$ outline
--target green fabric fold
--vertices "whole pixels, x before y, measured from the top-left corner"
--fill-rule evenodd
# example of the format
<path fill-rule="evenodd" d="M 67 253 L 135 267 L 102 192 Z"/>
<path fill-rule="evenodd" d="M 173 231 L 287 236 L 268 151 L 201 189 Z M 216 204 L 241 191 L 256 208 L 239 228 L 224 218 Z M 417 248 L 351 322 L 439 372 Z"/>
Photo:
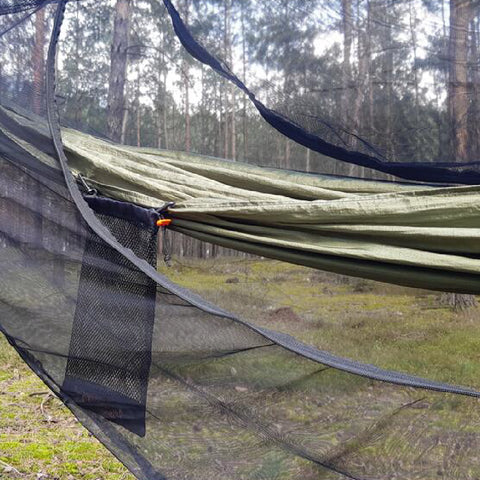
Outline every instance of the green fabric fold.
<path fill-rule="evenodd" d="M 444 291 L 480 294 L 480 186 L 454 186 L 444 187 L 347 178 L 280 170 L 186 153 L 118 145 L 69 129 L 64 129 L 63 138 L 72 171 L 83 175 L 89 184 L 106 196 L 151 207 L 159 207 L 165 202 L 176 202 L 169 212 L 173 220 L 172 229 L 202 240 L 260 255 L 329 271 L 407 286 Z M 14 134 L 0 123 L 0 130 L 41 162 L 51 163 L 47 154 L 37 149 L 34 140 L 30 143 Z M 41 136 L 46 132 L 29 118 L 7 109 L 1 110 L 23 127 L 35 128 Z"/>

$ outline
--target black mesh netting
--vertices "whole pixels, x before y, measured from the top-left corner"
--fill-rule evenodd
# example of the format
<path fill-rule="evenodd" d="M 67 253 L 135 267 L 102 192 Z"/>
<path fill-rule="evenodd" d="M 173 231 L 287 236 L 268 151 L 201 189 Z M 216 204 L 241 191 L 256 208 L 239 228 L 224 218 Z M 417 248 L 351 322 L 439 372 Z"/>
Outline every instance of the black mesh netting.
<path fill-rule="evenodd" d="M 0 0 L 0 15 L 12 14 L 27 11 L 49 3 L 51 3 L 56 0 Z"/>
<path fill-rule="evenodd" d="M 132 269 L 124 257 L 115 250 L 101 242 L 94 236 L 86 241 L 81 272 L 66 373 L 62 388 L 81 406 L 95 410 L 104 416 L 140 434 L 144 434 L 145 405 L 151 359 L 150 350 L 155 311 L 155 283 Z M 156 235 L 155 216 L 144 218 L 144 224 L 121 218 L 120 206 L 115 202 L 105 202 L 113 216 L 100 215 L 100 218 L 125 247 L 130 248 L 139 257 L 156 266 Z M 105 275 L 105 263 L 114 266 Z M 104 265 L 97 265 L 101 257 Z"/>
<path fill-rule="evenodd" d="M 384 173 L 415 181 L 472 184 L 480 182 L 478 129 L 480 108 L 479 39 L 479 3 L 465 0 L 433 2 L 422 0 L 275 0 L 271 2 L 226 0 L 109 2 L 82 1 L 69 3 L 64 33 L 58 91 L 64 122 L 125 143 L 191 151 L 292 169 L 371 177 Z M 117 67 L 127 64 L 127 75 L 110 84 L 110 51 L 115 37 L 119 53 Z M 123 11 L 121 18 L 129 39 L 114 36 L 116 11 Z M 112 84 L 124 87 L 125 98 L 112 96 Z M 116 121 L 107 113 L 106 104 L 115 112 Z"/>
<path fill-rule="evenodd" d="M 340 360 L 299 344 L 288 337 L 256 330 L 213 309 L 196 299 L 185 301 L 166 279 L 152 291 L 152 281 L 108 246 L 84 223 L 60 179 L 56 181 L 15 163 L 11 157 L 2 155 L 0 217 L 2 227 L 0 252 L 2 268 L 0 315 L 2 329 L 23 357 L 79 417 L 140 479 L 293 478 L 445 478 L 468 479 L 478 463 L 478 400 L 461 392 L 443 393 L 407 385 L 441 389 L 446 387 Z M 147 217 L 149 213 L 130 211 L 130 220 L 107 217 L 104 210 L 101 217 L 129 247 L 135 227 L 136 250 L 149 251 L 156 238 L 143 232 L 138 216 Z M 405 385 L 374 380 L 334 368 L 338 367 Z"/>
<path fill-rule="evenodd" d="M 369 168 L 411 180 L 475 184 L 479 182 L 479 152 L 476 146 L 479 106 L 478 19 L 480 7 L 477 1 L 461 0 L 430 2 L 416 0 L 382 1 L 321 0 L 305 1 L 276 0 L 271 2 L 218 2 L 210 5 L 209 16 L 205 15 L 206 6 L 186 1 L 164 0 L 176 33 L 182 44 L 192 56 L 227 79 L 249 99 L 268 124 L 287 137 L 278 153 L 283 159 L 283 165 L 290 168 L 293 162 L 290 140 L 321 154 L 344 161 L 348 166 L 339 172 L 364 175 L 362 168 Z M 235 94 L 230 101 L 226 92 L 227 114 L 235 107 Z M 303 167 L 311 168 L 308 154 Z"/>
<path fill-rule="evenodd" d="M 253 326 L 209 304 L 155 272 L 158 212 L 94 195 L 82 197 L 64 164 L 53 105 L 54 56 L 50 50 L 46 84 L 36 68 L 47 53 L 42 33 L 53 22 L 40 14 L 8 32 L 0 79 L 3 107 L 18 98 L 15 114 L 21 119 L 21 106 L 41 116 L 47 110 L 53 141 L 39 144 L 32 129 L 12 127 L 0 108 L 0 329 L 22 357 L 75 414 L 139 479 L 257 480 L 324 479 L 477 479 L 480 475 L 480 437 L 479 382 L 466 382 L 470 388 L 456 387 L 339 358 L 303 344 L 286 335 Z M 88 89 L 92 56 L 74 64 L 75 54 L 105 41 L 100 30 L 88 23 L 88 11 L 77 1 L 64 27 L 77 32 L 57 62 L 61 86 L 57 99 L 66 120 L 107 135 L 106 125 L 126 141 L 172 147 L 183 112 L 172 103 L 174 95 L 163 88 L 180 78 L 164 76 L 164 63 L 156 56 L 160 89 L 153 92 L 139 85 L 136 100 L 127 102 L 121 123 L 107 116 L 108 92 L 104 66 L 99 59 L 100 80 L 94 89 Z M 232 133 L 233 123 L 223 123 L 232 111 L 206 99 L 203 106 L 219 107 L 209 116 L 204 109 L 191 118 L 191 147 L 224 149 L 232 156 L 234 144 L 225 141 L 224 131 Z M 304 15 L 310 2 L 262 2 L 276 7 L 276 13 Z M 429 122 L 444 110 L 414 124 L 415 132 L 425 130 L 438 134 L 432 159 L 442 150 L 443 133 Z M 259 31 L 275 32 L 261 24 L 259 11 L 247 10 L 232 30 L 239 34 L 242 18 L 250 17 Z M 324 64 L 340 78 L 344 70 L 330 57 L 312 63 L 320 76 Z M 284 83 L 285 93 L 309 76 L 300 66 Z M 133 35 L 129 49 L 138 62 L 149 45 Z M 287 152 L 283 137 L 277 146 L 292 165 L 294 154 L 303 159 L 306 151 Z M 252 7 L 256 2 L 227 2 L 221 5 L 228 21 L 228 8 Z M 391 2 L 358 2 L 358 19 L 365 19 L 365 5 L 389 6 Z M 103 3 L 96 20 L 110 24 L 112 9 Z M 210 2 L 205 17 L 215 24 L 219 2 Z M 376 124 L 368 127 L 381 140 L 383 119 L 377 111 Z M 329 9 L 349 2 L 312 2 L 326 8 L 319 10 L 329 17 Z M 313 105 L 320 96 L 304 87 L 305 97 Z M 328 106 L 333 116 L 337 105 L 330 96 L 318 109 Z M 219 84 L 220 99 L 235 95 Z M 242 148 L 254 143 L 245 129 Z M 8 34 L 19 43 L 17 52 L 7 40 Z M 372 23 L 383 29 L 381 19 L 372 15 Z M 385 84 L 383 78 L 377 89 L 388 96 Z M 275 54 L 275 49 L 263 48 L 264 57 Z M 277 75 L 280 67 L 271 64 L 268 71 Z M 59 34 L 61 4 L 54 33 Z M 131 80 L 129 98 L 136 96 Z M 374 58 L 387 65 L 380 52 Z M 153 105 L 161 94 L 166 102 Z M 264 130 L 256 133 L 265 142 Z M 33 46 L 36 55 L 26 55 Z M 164 127 L 165 113 L 171 116 Z"/>

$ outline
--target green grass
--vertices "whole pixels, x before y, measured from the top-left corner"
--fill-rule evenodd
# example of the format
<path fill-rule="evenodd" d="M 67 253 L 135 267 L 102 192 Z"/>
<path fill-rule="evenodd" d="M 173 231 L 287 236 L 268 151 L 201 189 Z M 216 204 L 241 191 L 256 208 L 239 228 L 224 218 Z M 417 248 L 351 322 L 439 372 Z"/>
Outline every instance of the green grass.
<path fill-rule="evenodd" d="M 71 480 L 79 478 L 87 480 L 104 479 L 113 480 L 134 479 L 120 463 L 112 459 L 112 455 L 82 427 L 60 401 L 49 394 L 48 390 L 41 380 L 37 378 L 23 362 L 2 336 L 0 340 L 0 478 L 45 479 Z"/>
<path fill-rule="evenodd" d="M 309 344 L 336 354 L 375 364 L 385 368 L 404 371 L 446 382 L 456 382 L 460 379 L 469 386 L 480 388 L 480 376 L 477 371 L 480 355 L 480 309 L 458 314 L 441 304 L 439 293 L 404 288 L 358 279 L 325 274 L 310 269 L 286 265 L 282 262 L 253 260 L 245 261 L 220 259 L 215 261 L 176 264 L 173 268 L 164 270 L 174 281 L 197 292 L 214 303 L 259 325 L 289 333 Z"/>
<path fill-rule="evenodd" d="M 438 294 L 388 286 L 368 281 L 344 278 L 272 261 L 244 260 L 234 258 L 191 262 L 175 262 L 171 269 L 162 268 L 174 281 L 194 290 L 212 301 L 254 323 L 289 333 L 322 349 L 388 368 L 449 382 L 480 388 L 478 365 L 480 354 L 480 317 L 477 311 L 458 315 L 441 305 Z M 46 387 L 23 363 L 2 336 L 0 340 L 0 478 L 114 480 L 133 478 L 74 418 L 58 400 L 49 395 Z M 461 405 L 456 403 L 454 398 L 447 398 L 432 406 L 438 414 L 435 421 L 438 426 L 452 429 L 465 420 Z M 285 400 L 281 405 L 286 421 L 297 422 L 315 421 L 318 410 L 315 404 L 297 402 L 294 409 L 285 394 Z M 273 453 L 264 462 L 264 466 L 250 467 L 249 478 L 265 478 L 266 472 L 273 478 L 281 478 L 282 460 Z M 258 366 L 273 373 L 279 366 L 270 364 L 268 356 L 264 356 Z M 225 364 L 218 367 L 226 370 L 232 368 L 226 359 Z M 472 432 L 478 434 L 478 423 L 472 423 Z M 346 411 L 351 407 L 346 403 L 337 407 Z M 213 437 L 216 433 L 205 431 L 205 435 Z M 334 435 L 325 429 L 324 436 Z M 185 405 L 186 419 L 188 424 L 188 409 Z M 371 455 L 379 455 L 379 451 L 373 450 Z M 339 426 L 332 423 L 332 432 Z"/>

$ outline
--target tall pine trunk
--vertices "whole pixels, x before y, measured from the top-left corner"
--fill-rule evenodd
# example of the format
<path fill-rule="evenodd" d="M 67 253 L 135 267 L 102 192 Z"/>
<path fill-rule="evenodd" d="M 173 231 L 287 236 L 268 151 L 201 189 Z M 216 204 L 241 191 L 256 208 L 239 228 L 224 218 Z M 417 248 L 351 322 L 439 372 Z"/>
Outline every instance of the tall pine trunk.
<path fill-rule="evenodd" d="M 451 137 L 452 147 L 452 151 L 455 161 L 462 162 L 466 161 L 468 157 L 468 129 L 467 125 L 468 113 L 467 61 L 468 49 L 468 31 L 470 11 L 469 0 L 450 0 L 450 34 L 449 45 L 450 65 L 449 74 L 448 97 L 449 114 L 452 131 Z"/>
<path fill-rule="evenodd" d="M 469 130 L 469 142 L 471 157 L 476 160 L 480 160 L 480 72 L 479 41 L 479 35 L 478 31 L 480 26 L 478 19 L 472 18 L 470 31 L 471 39 L 471 45 L 470 49 L 471 53 L 471 58 L 470 62 L 472 66 L 471 80 L 472 82 L 472 98 L 471 111 L 468 118 Z"/>
<path fill-rule="evenodd" d="M 32 54 L 33 76 L 32 103 L 32 108 L 35 114 L 41 114 L 43 109 L 45 66 L 45 8 L 41 8 L 35 15 L 35 40 Z"/>
<path fill-rule="evenodd" d="M 470 0 L 450 0 L 450 25 L 449 48 L 450 62 L 448 92 L 448 101 L 449 117 L 451 128 L 451 141 L 453 157 L 458 162 L 467 161 L 468 157 L 468 67 L 468 30 L 471 13 Z M 476 305 L 475 297 L 471 295 L 448 294 L 445 299 L 454 310 L 463 310 Z"/>
<path fill-rule="evenodd" d="M 247 79 L 247 50 L 246 41 L 245 14 L 245 6 L 243 2 L 241 4 L 241 21 L 242 43 L 242 53 L 243 75 L 243 79 L 245 83 Z M 247 120 L 247 103 L 248 99 L 246 94 L 243 93 L 242 125 L 243 135 L 243 161 L 246 161 L 248 156 L 248 143 Z"/>
<path fill-rule="evenodd" d="M 350 92 L 352 80 L 351 77 L 351 54 L 353 35 L 352 36 L 353 26 L 352 0 L 342 0 L 342 10 L 343 42 L 343 53 L 342 76 L 341 112 L 341 117 L 345 121 L 347 128 L 351 128 L 351 125 L 348 125 L 349 110 L 351 97 Z M 350 137 L 347 140 L 348 145 L 351 147 L 354 140 Z"/>
<path fill-rule="evenodd" d="M 140 62 L 138 62 L 137 67 L 137 74 L 136 91 L 135 95 L 136 117 L 136 143 L 137 147 L 141 147 L 141 103 L 140 99 L 141 93 L 141 77 Z"/>
<path fill-rule="evenodd" d="M 394 63 L 393 50 L 394 46 L 392 33 L 392 29 L 388 27 L 389 23 L 389 16 L 394 5 L 392 0 L 390 0 L 385 7 L 384 13 L 385 17 L 384 21 L 386 26 L 385 31 L 386 50 L 384 68 L 384 79 L 386 86 L 386 93 L 385 110 L 387 153 L 389 160 L 391 161 L 395 160 L 396 151 L 395 150 L 394 136 L 393 113 L 394 90 L 393 86 L 394 76 Z"/>
<path fill-rule="evenodd" d="M 410 0 L 409 7 L 409 18 L 410 28 L 411 44 L 413 52 L 414 61 L 413 72 L 413 77 L 415 97 L 415 128 L 418 132 L 420 128 L 420 115 L 419 111 L 420 107 L 419 103 L 419 78 L 417 64 L 418 55 L 417 55 L 418 45 L 416 27 L 417 29 L 417 18 L 416 13 L 415 0 Z M 420 150 L 420 144 L 418 134 L 415 134 L 414 143 L 414 149 L 413 160 L 416 160 L 421 157 L 419 150 Z"/>
<path fill-rule="evenodd" d="M 122 134 L 122 126 L 125 98 L 124 94 L 127 68 L 130 12 L 131 0 L 117 0 L 115 10 L 115 15 L 113 37 L 110 56 L 110 69 L 108 99 L 107 124 L 107 134 L 109 138 L 116 142 L 120 142 Z"/>
<path fill-rule="evenodd" d="M 365 95 L 368 85 L 368 77 L 367 73 L 369 67 L 368 63 L 369 59 L 369 49 L 368 45 L 369 39 L 361 20 L 360 9 L 360 1 L 357 0 L 357 12 L 358 22 L 357 26 L 358 34 L 357 47 L 358 67 L 357 78 L 355 84 L 353 107 L 350 129 L 354 134 L 358 136 L 360 132 L 361 114 L 362 106 L 365 99 Z M 348 167 L 348 175 L 358 174 L 358 166 L 351 164 Z M 353 148 L 357 148 L 357 141 L 352 137 L 349 145 Z M 350 10 L 350 18 L 349 22 L 353 21 Z"/>
<path fill-rule="evenodd" d="M 190 153 L 191 149 L 191 127 L 190 108 L 189 71 L 189 67 L 188 62 L 185 57 L 183 64 L 184 86 L 184 104 L 185 126 L 185 151 Z M 184 15 L 187 25 L 189 21 L 190 1 L 189 0 L 185 0 L 184 7 Z"/>
<path fill-rule="evenodd" d="M 230 156 L 234 161 L 236 158 L 236 112 L 235 100 L 236 87 L 232 82 L 230 85 L 230 92 L 229 107 L 230 111 L 226 118 L 230 123 L 229 127 L 230 145 Z M 226 44 L 225 42 L 226 52 L 226 58 L 231 66 L 233 63 L 233 49 L 232 42 L 233 44 L 232 29 L 232 0 L 225 0 L 225 13 L 226 19 L 225 32 Z"/>

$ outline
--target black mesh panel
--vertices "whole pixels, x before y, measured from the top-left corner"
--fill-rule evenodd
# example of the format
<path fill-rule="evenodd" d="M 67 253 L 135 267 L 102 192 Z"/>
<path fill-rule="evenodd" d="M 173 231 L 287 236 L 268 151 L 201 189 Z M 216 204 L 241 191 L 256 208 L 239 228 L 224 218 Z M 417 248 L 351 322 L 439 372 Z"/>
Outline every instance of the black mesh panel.
<path fill-rule="evenodd" d="M 149 370 L 151 359 L 151 347 L 155 308 L 155 283 L 137 270 L 133 269 L 121 255 L 103 242 L 92 232 L 86 242 L 66 374 L 63 389 L 81 406 L 92 410 L 140 435 L 145 434 L 145 405 Z M 149 225 L 113 216 L 102 214 L 100 218 L 116 237 L 128 248 L 152 265 L 156 265 L 156 228 L 153 217 Z"/>
<path fill-rule="evenodd" d="M 52 3 L 52 0 L 0 0 L 0 15 L 11 14 L 25 11 L 36 8 L 44 4 Z"/>

